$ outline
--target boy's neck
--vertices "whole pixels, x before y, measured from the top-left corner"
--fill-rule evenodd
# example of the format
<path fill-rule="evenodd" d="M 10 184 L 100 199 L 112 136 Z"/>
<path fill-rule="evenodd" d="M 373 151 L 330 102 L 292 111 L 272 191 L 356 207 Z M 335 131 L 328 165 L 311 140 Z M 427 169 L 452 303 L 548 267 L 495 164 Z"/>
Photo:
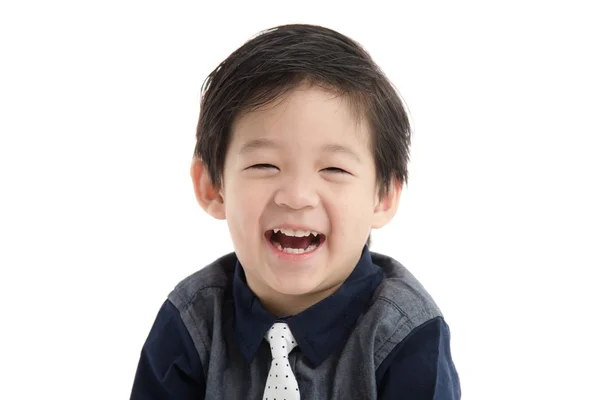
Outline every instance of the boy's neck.
<path fill-rule="evenodd" d="M 341 285 L 341 283 L 329 288 L 318 292 L 300 296 L 280 294 L 276 296 L 266 296 L 258 297 L 264 309 L 274 316 L 279 317 L 292 316 L 300 313 L 334 293 Z"/>

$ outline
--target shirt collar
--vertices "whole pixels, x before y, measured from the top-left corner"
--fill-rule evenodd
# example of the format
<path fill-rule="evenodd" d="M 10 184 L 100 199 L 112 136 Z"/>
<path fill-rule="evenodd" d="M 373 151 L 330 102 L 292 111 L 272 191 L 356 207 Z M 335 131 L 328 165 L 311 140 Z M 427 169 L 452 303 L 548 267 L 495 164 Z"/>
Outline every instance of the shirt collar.
<path fill-rule="evenodd" d="M 375 290 L 382 281 L 383 275 L 379 267 L 372 263 L 370 251 L 365 245 L 358 263 L 351 274 L 336 292 L 302 312 L 286 319 L 301 351 L 314 366 L 321 364 L 330 353 L 342 345 L 371 298 Z M 256 354 L 265 334 L 277 319 L 263 308 L 259 300 L 250 289 L 246 282 L 244 272 L 238 260 L 236 265 L 233 285 L 234 289 L 233 293 L 235 306 L 235 336 L 242 352 L 247 361 L 251 362 Z"/>

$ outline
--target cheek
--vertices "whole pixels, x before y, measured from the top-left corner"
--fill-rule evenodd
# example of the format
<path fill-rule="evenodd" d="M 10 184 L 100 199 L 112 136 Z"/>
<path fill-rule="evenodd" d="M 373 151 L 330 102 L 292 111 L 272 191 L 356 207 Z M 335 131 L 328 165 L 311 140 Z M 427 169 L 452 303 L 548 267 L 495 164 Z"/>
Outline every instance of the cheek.
<path fill-rule="evenodd" d="M 361 236 L 371 229 L 374 207 L 373 198 L 368 195 L 367 191 L 358 191 L 351 195 L 343 197 L 343 202 L 338 201 L 338 205 L 333 208 L 333 212 L 336 216 L 339 225 L 347 234 L 354 236 Z"/>
<path fill-rule="evenodd" d="M 373 213 L 373 205 L 371 199 L 366 197 L 363 192 L 363 195 L 358 194 L 355 196 L 344 196 L 335 198 L 329 204 L 327 212 L 333 228 L 336 232 L 338 237 L 344 241 L 352 238 L 356 236 L 360 237 L 365 232 L 370 230 Z"/>
<path fill-rule="evenodd" d="M 230 229 L 234 229 L 240 235 L 247 234 L 250 229 L 256 229 L 260 221 L 260 218 L 268 201 L 268 192 L 262 188 L 243 180 L 231 180 L 229 185 L 225 187 L 225 203 L 227 219 L 230 225 Z"/>

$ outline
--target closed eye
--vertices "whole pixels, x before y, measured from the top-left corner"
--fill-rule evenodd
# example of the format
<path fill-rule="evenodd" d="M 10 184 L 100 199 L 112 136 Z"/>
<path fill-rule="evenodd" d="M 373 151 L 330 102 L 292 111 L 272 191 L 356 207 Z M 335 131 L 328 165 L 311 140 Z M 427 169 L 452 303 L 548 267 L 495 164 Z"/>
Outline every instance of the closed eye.
<path fill-rule="evenodd" d="M 348 172 L 340 168 L 334 167 L 328 167 L 330 168 L 325 168 L 324 171 L 332 172 L 337 173 L 344 173 L 348 174 Z"/>
<path fill-rule="evenodd" d="M 271 164 L 258 164 L 254 165 L 251 166 L 247 168 L 249 169 L 268 169 L 273 168 L 277 169 L 277 167 Z"/>

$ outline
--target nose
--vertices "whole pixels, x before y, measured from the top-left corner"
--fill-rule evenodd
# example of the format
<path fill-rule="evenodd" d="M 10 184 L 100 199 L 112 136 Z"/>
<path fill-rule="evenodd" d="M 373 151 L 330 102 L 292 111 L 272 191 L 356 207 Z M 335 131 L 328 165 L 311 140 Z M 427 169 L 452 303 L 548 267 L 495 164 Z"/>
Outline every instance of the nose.
<path fill-rule="evenodd" d="M 288 176 L 282 180 L 282 184 L 275 193 L 274 201 L 279 206 L 284 206 L 295 210 L 299 210 L 305 208 L 316 207 L 319 203 L 319 197 L 314 183 L 309 177 L 293 176 Z"/>

